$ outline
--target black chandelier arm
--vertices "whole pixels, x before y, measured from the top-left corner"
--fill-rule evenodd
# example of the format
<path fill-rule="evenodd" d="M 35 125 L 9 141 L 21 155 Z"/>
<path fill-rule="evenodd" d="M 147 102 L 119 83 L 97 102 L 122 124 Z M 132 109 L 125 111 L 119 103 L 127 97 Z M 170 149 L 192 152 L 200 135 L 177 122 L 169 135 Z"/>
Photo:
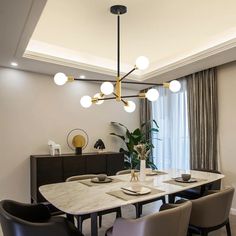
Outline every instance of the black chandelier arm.
<path fill-rule="evenodd" d="M 118 11 L 117 20 L 117 76 L 119 79 L 120 75 L 120 16 Z"/>
<path fill-rule="evenodd" d="M 137 69 L 135 66 L 132 70 L 131 70 L 120 79 L 119 81 L 121 81 L 131 74 L 131 73 Z"/>
<path fill-rule="evenodd" d="M 99 98 L 95 99 L 98 101 L 109 100 L 113 100 L 117 98 L 117 95 L 113 94 L 116 96 L 112 97 Z M 121 99 L 123 100 L 125 98 L 140 98 L 140 97 L 139 93 L 138 95 L 131 95 L 121 96 Z M 121 101 L 125 103 L 128 103 L 126 101 Z M 141 97 L 142 99 L 142 96 Z"/>
<path fill-rule="evenodd" d="M 122 81 L 122 83 L 127 84 L 135 84 L 139 85 L 137 84 L 144 85 L 157 86 L 161 86 L 164 84 L 154 83 L 150 83 L 131 81 Z M 107 80 L 91 79 L 86 79 L 74 78 L 75 81 L 93 82 L 107 82 L 116 83 L 116 81 L 112 80 Z"/>

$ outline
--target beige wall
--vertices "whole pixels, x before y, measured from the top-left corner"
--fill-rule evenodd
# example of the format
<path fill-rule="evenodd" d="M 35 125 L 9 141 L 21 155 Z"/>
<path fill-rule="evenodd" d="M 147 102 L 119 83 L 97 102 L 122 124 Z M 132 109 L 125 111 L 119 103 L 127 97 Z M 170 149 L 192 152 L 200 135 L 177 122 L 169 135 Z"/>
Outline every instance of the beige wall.
<path fill-rule="evenodd" d="M 32 73 L 9 69 L 0 68 L 0 169 L 0 199 L 9 198 L 21 201 L 29 201 L 30 197 L 30 183 L 29 156 L 32 154 L 41 154 L 48 153 L 47 140 L 51 139 L 61 144 L 63 153 L 71 152 L 66 143 L 67 132 L 74 128 L 81 128 L 87 131 L 89 138 L 89 145 L 84 152 L 94 151 L 93 146 L 95 142 L 98 138 L 102 138 L 108 150 L 117 151 L 119 146 L 117 141 L 108 134 L 113 130 L 109 121 L 118 121 L 128 126 L 131 130 L 139 126 L 139 109 L 138 105 L 135 112 L 130 114 L 125 112 L 121 104 L 109 100 L 100 106 L 94 106 L 89 109 L 85 109 L 80 106 L 80 97 L 83 95 L 93 95 L 99 91 L 99 85 L 85 82 L 74 82 L 61 87 L 55 85 L 51 77 L 39 74 Z M 126 90 L 126 94 L 134 93 L 134 91 Z"/>
<path fill-rule="evenodd" d="M 219 136 L 220 154 L 220 158 L 221 170 L 226 176 L 224 183 L 225 186 L 232 186 L 236 187 L 236 90 L 235 92 L 236 84 L 236 61 L 219 67 L 218 70 L 218 75 L 219 107 Z M 234 198 L 232 207 L 235 209 L 234 212 L 236 215 L 236 195 Z"/>

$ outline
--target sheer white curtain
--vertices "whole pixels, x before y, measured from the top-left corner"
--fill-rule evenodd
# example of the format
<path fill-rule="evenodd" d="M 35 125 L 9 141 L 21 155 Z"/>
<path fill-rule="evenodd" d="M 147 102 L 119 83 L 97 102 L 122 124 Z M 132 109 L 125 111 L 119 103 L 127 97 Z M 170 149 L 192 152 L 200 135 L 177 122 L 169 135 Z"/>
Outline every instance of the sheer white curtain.
<path fill-rule="evenodd" d="M 181 84 L 181 90 L 175 94 L 168 89 L 164 88 L 160 86 L 157 87 L 160 95 L 157 101 L 152 103 L 152 118 L 156 120 L 159 127 L 159 133 L 153 137 L 153 146 L 154 144 L 153 154 L 154 162 L 159 169 L 189 169 L 190 165 L 189 144 L 188 120 L 187 105 L 187 99 L 186 80 L 180 80 Z"/>

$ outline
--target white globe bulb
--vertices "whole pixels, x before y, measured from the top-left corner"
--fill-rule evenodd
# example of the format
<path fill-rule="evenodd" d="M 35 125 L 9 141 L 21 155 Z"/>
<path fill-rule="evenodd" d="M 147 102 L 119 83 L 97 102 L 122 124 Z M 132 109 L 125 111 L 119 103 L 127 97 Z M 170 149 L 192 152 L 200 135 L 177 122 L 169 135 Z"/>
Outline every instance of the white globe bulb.
<path fill-rule="evenodd" d="M 169 89 L 173 92 L 177 92 L 181 89 L 181 85 L 179 81 L 175 80 L 171 81 L 169 85 Z"/>
<path fill-rule="evenodd" d="M 94 98 L 96 98 L 101 99 L 102 97 L 100 93 L 96 93 L 94 96 Z M 97 100 L 99 101 L 95 102 L 95 104 L 100 105 L 105 101 L 103 100 Z"/>
<path fill-rule="evenodd" d="M 87 108 L 91 106 L 92 105 L 92 101 L 91 97 L 86 95 L 87 96 L 83 96 L 80 100 L 81 105 L 85 108 Z"/>
<path fill-rule="evenodd" d="M 100 88 L 102 93 L 106 95 L 111 95 L 109 94 L 113 93 L 114 89 L 114 87 L 112 83 L 110 82 L 106 82 L 102 83 L 102 84 Z"/>
<path fill-rule="evenodd" d="M 63 73 L 59 72 L 60 73 L 56 73 L 54 77 L 54 82 L 58 85 L 64 85 L 68 80 L 67 76 Z"/>
<path fill-rule="evenodd" d="M 135 112 L 136 107 L 135 103 L 132 101 L 127 101 L 128 104 L 124 106 L 124 110 L 127 112 L 132 113 L 134 110 Z"/>
<path fill-rule="evenodd" d="M 143 70 L 147 69 L 149 65 L 149 61 L 147 57 L 143 56 L 141 56 L 137 58 L 136 61 L 136 67 L 141 70 Z"/>
<path fill-rule="evenodd" d="M 155 89 L 151 88 L 153 89 L 149 89 L 146 93 L 146 98 L 150 101 L 156 101 L 157 100 L 159 96 L 159 92 Z"/>

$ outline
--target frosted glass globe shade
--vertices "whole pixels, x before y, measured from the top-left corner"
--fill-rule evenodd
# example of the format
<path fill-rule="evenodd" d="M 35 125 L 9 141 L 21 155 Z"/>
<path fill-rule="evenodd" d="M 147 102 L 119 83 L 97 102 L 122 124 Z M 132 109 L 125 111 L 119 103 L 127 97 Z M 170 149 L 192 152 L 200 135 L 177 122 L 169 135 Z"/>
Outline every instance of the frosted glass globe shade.
<path fill-rule="evenodd" d="M 110 82 L 106 82 L 102 83 L 102 84 L 100 88 L 102 93 L 106 95 L 109 95 L 113 93 L 114 89 L 114 87 L 112 83 Z"/>
<path fill-rule="evenodd" d="M 127 101 L 128 104 L 124 106 L 124 110 L 127 112 L 131 113 L 135 111 L 136 107 L 135 103 L 132 101 Z"/>
<path fill-rule="evenodd" d="M 59 72 L 60 73 L 56 73 L 54 77 L 54 80 L 55 84 L 60 85 L 64 85 L 68 80 L 67 76 L 63 73 Z"/>
<path fill-rule="evenodd" d="M 181 89 L 181 85 L 179 81 L 175 80 L 174 80 L 170 82 L 169 89 L 173 92 L 177 92 Z"/>
<path fill-rule="evenodd" d="M 149 61 L 147 57 L 143 56 L 141 56 L 137 58 L 136 61 L 136 67 L 141 70 L 143 70 L 147 69 L 149 65 Z"/>
<path fill-rule="evenodd" d="M 149 89 L 146 93 L 146 98 L 150 101 L 156 101 L 157 100 L 159 96 L 159 92 L 155 89 Z"/>
<path fill-rule="evenodd" d="M 98 98 L 98 99 L 102 98 L 101 94 L 100 93 L 96 93 L 94 96 L 94 98 Z M 100 105 L 105 101 L 103 100 L 99 100 L 94 104 Z"/>
<path fill-rule="evenodd" d="M 87 96 L 83 96 L 80 100 L 81 105 L 85 108 L 89 108 L 92 104 L 92 101 L 91 97 L 86 95 Z"/>

